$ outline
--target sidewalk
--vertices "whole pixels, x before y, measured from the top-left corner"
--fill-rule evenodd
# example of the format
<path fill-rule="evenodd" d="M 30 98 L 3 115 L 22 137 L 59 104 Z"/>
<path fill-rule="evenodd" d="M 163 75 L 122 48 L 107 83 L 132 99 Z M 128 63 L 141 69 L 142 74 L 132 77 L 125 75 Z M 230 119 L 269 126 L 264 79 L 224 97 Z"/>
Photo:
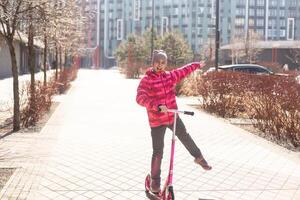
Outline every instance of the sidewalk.
<path fill-rule="evenodd" d="M 80 199 L 111 200 L 140 200 L 147 199 L 144 190 L 144 179 L 150 168 L 151 150 L 151 138 L 145 109 L 135 104 L 135 97 L 138 80 L 125 80 L 116 70 L 81 70 L 76 80 L 67 95 L 58 98 L 61 102 L 45 126 L 40 133 L 13 134 L 0 141 L 0 168 L 16 168 L 16 170 L 0 193 L 0 199 L 54 200 Z M 181 116 L 188 130 L 214 169 L 208 172 L 195 165 L 192 158 L 178 140 L 176 144 L 174 175 L 174 189 L 177 200 L 197 200 L 201 199 L 218 200 L 300 200 L 300 155 L 280 147 L 216 118 L 187 106 L 191 102 L 191 98 L 179 98 L 178 102 L 181 109 L 195 110 L 195 116 Z M 168 166 L 171 135 L 169 131 L 165 139 L 165 149 L 162 178 L 165 179 Z"/>

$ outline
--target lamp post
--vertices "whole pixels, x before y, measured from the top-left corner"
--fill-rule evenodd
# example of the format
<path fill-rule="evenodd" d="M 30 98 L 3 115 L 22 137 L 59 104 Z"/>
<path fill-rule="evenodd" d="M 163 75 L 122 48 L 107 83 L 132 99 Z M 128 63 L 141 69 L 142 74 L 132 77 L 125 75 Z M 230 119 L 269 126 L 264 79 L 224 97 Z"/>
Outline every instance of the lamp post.
<path fill-rule="evenodd" d="M 215 32 L 216 30 L 215 37 L 215 65 L 216 71 L 218 70 L 219 56 L 220 39 L 219 21 L 219 0 L 216 0 L 216 28 Z"/>
<path fill-rule="evenodd" d="M 154 48 L 154 9 L 155 3 L 154 5 L 154 0 L 152 0 L 152 19 L 151 34 L 151 46 L 150 59 L 150 63 L 152 59 L 152 56 Z"/>
<path fill-rule="evenodd" d="M 98 12 L 97 13 L 97 37 L 96 35 L 97 39 L 97 46 L 98 48 L 96 53 L 97 53 L 96 57 L 97 62 L 97 66 L 100 70 L 101 66 L 101 53 L 100 48 L 101 50 L 100 46 L 101 36 L 100 32 L 101 33 L 100 29 L 101 17 L 100 13 L 101 11 L 101 4 L 100 0 L 98 0 L 97 3 Z"/>

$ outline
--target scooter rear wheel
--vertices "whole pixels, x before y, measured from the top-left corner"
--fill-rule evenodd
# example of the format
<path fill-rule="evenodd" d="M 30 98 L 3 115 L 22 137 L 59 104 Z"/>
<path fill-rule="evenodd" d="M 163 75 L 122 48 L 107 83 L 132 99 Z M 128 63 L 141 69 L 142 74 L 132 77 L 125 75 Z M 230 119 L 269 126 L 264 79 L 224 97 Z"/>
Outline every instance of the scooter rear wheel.
<path fill-rule="evenodd" d="M 173 187 L 171 186 L 169 187 L 168 188 L 168 192 L 166 197 L 164 198 L 167 200 L 175 200 L 175 195 L 174 194 Z"/>

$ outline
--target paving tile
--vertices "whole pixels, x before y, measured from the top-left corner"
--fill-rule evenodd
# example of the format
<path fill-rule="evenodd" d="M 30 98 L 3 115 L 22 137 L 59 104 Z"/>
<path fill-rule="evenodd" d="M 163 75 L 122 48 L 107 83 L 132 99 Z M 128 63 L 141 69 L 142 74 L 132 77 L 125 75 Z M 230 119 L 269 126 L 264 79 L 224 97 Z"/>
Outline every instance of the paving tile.
<path fill-rule="evenodd" d="M 60 103 L 41 133 L 13 134 L 0 141 L 0 156 L 4 158 L 0 162 L 0 166 L 13 167 L 17 168 L 11 179 L 0 193 L 0 199 L 57 200 L 71 199 L 120 200 L 140 200 L 147 199 L 144 190 L 144 181 L 147 174 L 150 170 L 151 156 L 151 137 L 145 109 L 135 104 L 135 96 L 138 80 L 126 80 L 115 71 L 106 70 L 92 71 L 81 70 L 70 91 L 64 96 L 60 98 Z M 193 159 L 177 139 L 176 144 L 174 175 L 174 187 L 176 199 L 187 200 L 200 200 L 204 199 L 219 200 L 266 200 L 271 199 L 298 200 L 300 196 L 300 167 L 299 154 L 289 151 L 230 124 L 224 120 L 194 109 L 186 104 L 192 100 L 181 96 L 178 100 L 180 108 L 196 111 L 195 117 L 181 116 L 189 132 L 209 162 L 213 166 L 213 170 L 208 172 L 193 163 Z M 167 131 L 165 142 L 164 157 L 162 165 L 162 181 L 166 180 L 169 161 L 171 132 Z"/>

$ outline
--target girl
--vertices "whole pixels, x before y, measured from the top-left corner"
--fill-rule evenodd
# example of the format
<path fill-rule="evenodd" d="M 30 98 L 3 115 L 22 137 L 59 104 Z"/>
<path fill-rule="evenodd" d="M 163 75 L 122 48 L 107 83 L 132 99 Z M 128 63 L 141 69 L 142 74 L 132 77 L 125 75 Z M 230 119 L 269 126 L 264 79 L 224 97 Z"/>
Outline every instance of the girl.
<path fill-rule="evenodd" d="M 151 165 L 151 181 L 150 188 L 151 192 L 158 194 L 160 191 L 160 185 L 161 163 L 163 155 L 164 140 L 164 136 L 167 128 L 173 130 L 174 115 L 167 112 L 167 109 L 177 109 L 175 90 L 176 83 L 180 82 L 184 78 L 197 69 L 205 65 L 202 63 L 190 63 L 178 69 L 173 70 L 169 72 L 165 71 L 167 60 L 167 54 L 162 50 L 154 50 L 152 58 L 152 67 L 147 71 L 145 76 L 141 80 L 138 87 L 137 92 L 136 100 L 139 105 L 146 107 L 150 126 L 151 128 L 152 143 L 153 151 Z M 208 170 L 212 169 L 205 160 L 200 150 L 187 132 L 182 120 L 178 116 L 176 127 L 176 135 L 189 152 L 194 158 L 194 162 L 200 165 L 203 169 Z"/>

